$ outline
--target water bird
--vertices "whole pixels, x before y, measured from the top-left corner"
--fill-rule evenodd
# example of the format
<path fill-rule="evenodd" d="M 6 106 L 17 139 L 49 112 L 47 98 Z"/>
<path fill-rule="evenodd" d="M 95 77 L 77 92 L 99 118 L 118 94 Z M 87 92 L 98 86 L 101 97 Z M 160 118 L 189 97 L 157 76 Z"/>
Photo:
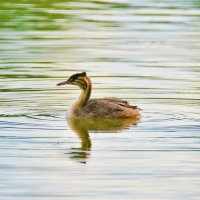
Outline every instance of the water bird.
<path fill-rule="evenodd" d="M 130 105 L 127 101 L 116 97 L 112 97 L 98 98 L 90 99 L 92 88 L 92 83 L 90 79 L 87 75 L 85 71 L 81 73 L 76 73 L 71 76 L 65 81 L 58 83 L 57 86 L 66 85 L 66 84 L 75 85 L 79 86 L 82 91 L 80 96 L 75 103 L 71 108 L 69 112 L 69 118 L 139 118 L 140 116 L 139 110 L 141 110 L 136 106 Z"/>

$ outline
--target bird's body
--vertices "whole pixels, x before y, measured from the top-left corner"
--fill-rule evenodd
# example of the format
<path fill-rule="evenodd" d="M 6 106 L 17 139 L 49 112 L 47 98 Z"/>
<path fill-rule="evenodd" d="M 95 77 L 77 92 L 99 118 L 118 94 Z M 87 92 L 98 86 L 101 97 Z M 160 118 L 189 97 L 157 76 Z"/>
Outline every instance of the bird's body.
<path fill-rule="evenodd" d="M 89 78 L 84 71 L 83 73 L 75 74 L 71 76 L 68 80 L 58 84 L 59 85 L 70 84 L 74 85 L 78 85 L 82 90 L 82 92 L 79 98 L 75 104 L 74 104 L 70 110 L 69 115 L 70 118 L 135 118 L 140 116 L 138 107 L 128 104 L 128 102 L 119 98 L 114 97 L 102 98 L 94 99 L 90 99 L 91 92 L 92 88 L 92 84 Z"/>
<path fill-rule="evenodd" d="M 113 97 L 114 98 L 110 97 L 111 98 L 105 98 L 91 99 L 87 102 L 85 106 L 70 113 L 71 116 L 79 117 L 84 118 L 91 118 L 98 117 L 103 118 L 108 117 L 117 118 L 132 117 L 138 115 L 140 115 L 136 106 L 132 106 L 128 104 L 129 103 L 121 99 Z"/>

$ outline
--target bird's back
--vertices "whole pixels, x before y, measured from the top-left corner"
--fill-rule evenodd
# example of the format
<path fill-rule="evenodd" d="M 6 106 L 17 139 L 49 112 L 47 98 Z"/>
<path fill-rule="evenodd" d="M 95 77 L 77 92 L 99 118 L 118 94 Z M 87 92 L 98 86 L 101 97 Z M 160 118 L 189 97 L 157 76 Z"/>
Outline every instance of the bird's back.
<path fill-rule="evenodd" d="M 91 118 L 95 117 L 104 118 L 122 118 L 139 117 L 139 112 L 137 106 L 135 106 L 129 105 L 127 101 L 117 98 L 113 97 L 111 98 L 104 98 L 94 99 L 90 99 L 85 106 L 76 112 L 76 115 L 78 115 L 78 117 Z"/>

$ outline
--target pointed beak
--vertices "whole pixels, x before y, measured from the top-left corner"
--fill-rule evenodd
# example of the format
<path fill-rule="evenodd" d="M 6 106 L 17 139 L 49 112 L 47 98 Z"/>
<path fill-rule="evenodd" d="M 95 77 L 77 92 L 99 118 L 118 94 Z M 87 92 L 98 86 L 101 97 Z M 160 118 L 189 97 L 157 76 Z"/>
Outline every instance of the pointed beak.
<path fill-rule="evenodd" d="M 67 80 L 68 81 L 61 82 L 57 84 L 57 86 L 61 86 L 64 85 L 69 84 L 71 83 Z"/>

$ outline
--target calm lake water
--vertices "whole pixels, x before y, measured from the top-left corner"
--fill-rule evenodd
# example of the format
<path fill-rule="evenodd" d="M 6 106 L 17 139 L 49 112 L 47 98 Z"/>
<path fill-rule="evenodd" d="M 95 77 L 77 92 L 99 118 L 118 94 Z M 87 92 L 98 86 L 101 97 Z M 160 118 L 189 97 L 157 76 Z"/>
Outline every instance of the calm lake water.
<path fill-rule="evenodd" d="M 34 199 L 43 200 L 90 199 L 98 200 L 106 199 L 166 200 L 170 199 L 183 200 L 198 200 L 200 195 L 200 161 L 199 157 L 200 109 L 200 0 L 135 0 L 110 0 L 84 1 L 56 0 L 43 1 L 42 0 L 0 1 L 0 109 L 0 200 L 30 200 Z M 68 125 L 65 118 L 67 108 L 72 104 L 79 95 L 80 91 L 77 87 L 71 86 L 56 87 L 57 83 L 64 80 L 74 73 L 86 71 L 93 81 L 93 97 L 115 96 L 126 99 L 133 105 L 137 105 L 143 109 L 141 121 L 94 121 L 90 123 L 86 121 L 72 122 Z"/>

